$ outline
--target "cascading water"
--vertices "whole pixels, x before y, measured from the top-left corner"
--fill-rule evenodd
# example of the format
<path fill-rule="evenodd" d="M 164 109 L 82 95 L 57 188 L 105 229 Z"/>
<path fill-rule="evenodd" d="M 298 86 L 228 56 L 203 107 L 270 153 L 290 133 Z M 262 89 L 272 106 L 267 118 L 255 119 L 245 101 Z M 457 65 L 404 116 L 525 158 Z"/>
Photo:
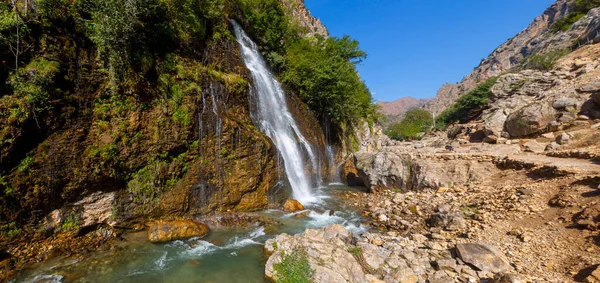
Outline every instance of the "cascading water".
<path fill-rule="evenodd" d="M 252 74 L 257 102 L 256 117 L 262 132 L 271 138 L 283 158 L 286 174 L 292 187 L 293 197 L 303 203 L 312 202 L 316 200 L 312 193 L 310 180 L 305 172 L 306 164 L 302 148 L 306 151 L 314 169 L 318 170 L 316 157 L 310 144 L 301 133 L 292 115 L 288 109 L 284 92 L 279 83 L 270 72 L 264 59 L 259 52 L 256 45 L 236 22 L 232 21 L 236 38 L 240 45 L 244 62 Z"/>

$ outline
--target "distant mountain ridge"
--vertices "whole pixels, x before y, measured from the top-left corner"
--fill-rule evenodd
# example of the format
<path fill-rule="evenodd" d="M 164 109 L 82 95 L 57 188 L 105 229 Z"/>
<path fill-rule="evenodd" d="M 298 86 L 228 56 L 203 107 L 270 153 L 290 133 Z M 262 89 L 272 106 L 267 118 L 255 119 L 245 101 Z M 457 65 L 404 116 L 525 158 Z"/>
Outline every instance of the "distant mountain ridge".
<path fill-rule="evenodd" d="M 411 97 L 403 97 L 391 102 L 376 102 L 379 107 L 379 112 L 386 117 L 385 125 L 400 121 L 404 116 L 407 111 L 413 108 L 422 106 L 431 99 L 418 99 Z"/>

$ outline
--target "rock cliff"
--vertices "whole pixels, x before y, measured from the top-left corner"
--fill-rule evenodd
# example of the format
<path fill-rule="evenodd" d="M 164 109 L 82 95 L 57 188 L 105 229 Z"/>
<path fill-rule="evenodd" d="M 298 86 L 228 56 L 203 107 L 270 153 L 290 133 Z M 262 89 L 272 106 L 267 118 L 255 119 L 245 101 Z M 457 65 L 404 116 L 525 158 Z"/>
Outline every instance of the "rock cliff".
<path fill-rule="evenodd" d="M 528 27 L 498 47 L 469 74 L 465 76 L 459 84 L 447 84 L 441 87 L 435 97 L 424 106 L 426 110 L 438 114 L 450 105 L 459 97 L 475 87 L 480 83 L 491 77 L 496 76 L 520 66 L 528 56 L 562 49 L 576 47 L 584 44 L 597 42 L 600 37 L 600 9 L 592 9 L 587 14 L 572 25 L 565 31 L 556 31 L 551 28 L 552 24 L 570 13 L 575 1 L 569 0 L 558 0 L 533 21 Z"/>

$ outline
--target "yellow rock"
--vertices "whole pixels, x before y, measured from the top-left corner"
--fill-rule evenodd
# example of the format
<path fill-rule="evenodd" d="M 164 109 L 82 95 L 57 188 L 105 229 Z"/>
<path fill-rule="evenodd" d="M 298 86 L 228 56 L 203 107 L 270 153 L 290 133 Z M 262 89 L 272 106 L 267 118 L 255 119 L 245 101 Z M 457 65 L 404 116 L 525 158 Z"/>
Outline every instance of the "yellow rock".
<path fill-rule="evenodd" d="M 209 227 L 205 224 L 188 220 L 164 221 L 156 221 L 149 223 L 148 236 L 149 241 L 154 243 L 163 242 L 193 237 L 198 237 L 206 235 L 209 231 Z"/>
<path fill-rule="evenodd" d="M 289 198 L 285 203 L 283 207 L 283 211 L 289 213 L 298 211 L 303 210 L 305 209 L 303 205 L 299 202 L 297 200 Z"/>

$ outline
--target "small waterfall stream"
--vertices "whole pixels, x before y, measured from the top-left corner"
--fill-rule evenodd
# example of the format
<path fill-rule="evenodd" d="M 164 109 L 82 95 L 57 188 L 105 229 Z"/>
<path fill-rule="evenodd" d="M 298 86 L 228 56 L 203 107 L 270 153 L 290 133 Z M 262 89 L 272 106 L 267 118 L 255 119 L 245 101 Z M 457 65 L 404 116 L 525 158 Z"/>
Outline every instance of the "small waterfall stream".
<path fill-rule="evenodd" d="M 313 170 L 318 170 L 318 161 L 312 147 L 300 131 L 287 105 L 284 91 L 279 83 L 271 73 L 265 60 L 259 52 L 256 45 L 236 22 L 232 21 L 236 38 L 239 42 L 245 64 L 250 71 L 254 81 L 254 91 L 257 102 L 256 116 L 261 131 L 271 138 L 283 158 L 286 174 L 292 187 L 293 197 L 303 203 L 313 202 L 317 199 L 313 196 L 311 181 L 306 172 L 307 162 L 304 157 L 304 151 L 308 155 L 310 164 Z"/>

